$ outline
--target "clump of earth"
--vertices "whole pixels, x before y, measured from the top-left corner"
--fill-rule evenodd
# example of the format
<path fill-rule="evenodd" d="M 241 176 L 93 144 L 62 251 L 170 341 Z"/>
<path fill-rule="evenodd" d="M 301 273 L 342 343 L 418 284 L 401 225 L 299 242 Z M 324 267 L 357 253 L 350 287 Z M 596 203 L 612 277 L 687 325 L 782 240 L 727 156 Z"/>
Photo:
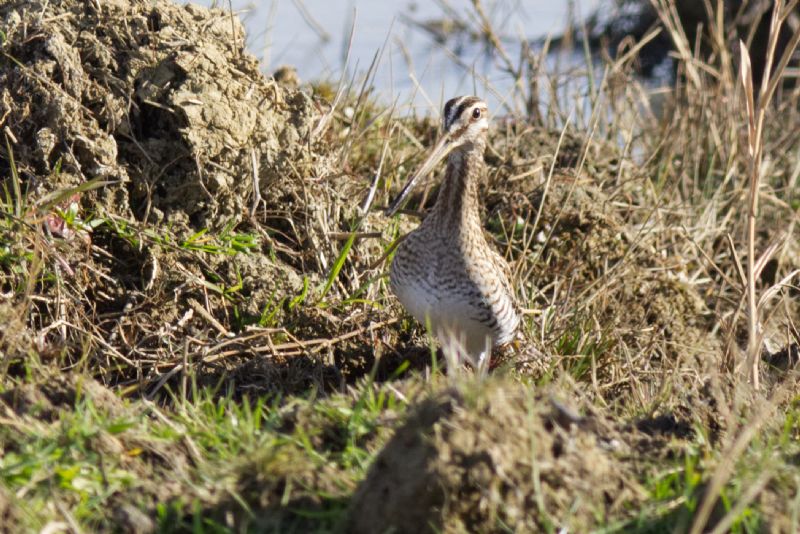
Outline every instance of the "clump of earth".
<path fill-rule="evenodd" d="M 639 490 L 629 482 L 630 475 L 620 458 L 625 446 L 602 418 L 581 416 L 547 389 L 533 390 L 514 381 L 494 379 L 482 384 L 449 390 L 420 403 L 377 457 L 366 478 L 358 488 L 351 503 L 349 528 L 354 532 L 374 532 L 378 529 L 394 529 L 399 532 L 488 532 L 503 529 L 532 532 L 563 528 L 578 532 L 589 531 L 598 517 L 610 517 L 620 512 L 620 503 L 635 498 Z"/>
<path fill-rule="evenodd" d="M 194 230 L 223 228 L 228 223 L 241 221 L 249 209 L 257 175 L 266 198 L 277 200 L 275 191 L 294 179 L 312 174 L 321 157 L 308 147 L 310 132 L 320 118 L 320 109 L 309 94 L 286 88 L 262 76 L 256 59 L 243 50 L 244 32 L 238 20 L 225 11 L 161 2 L 134 1 L 33 3 L 6 5 L 0 13 L 4 21 L 5 51 L 16 62 L 2 69 L 0 108 L 3 124 L 14 135 L 11 143 L 19 173 L 33 182 L 29 187 L 33 192 L 75 186 L 97 179 L 109 182 L 94 199 L 110 215 L 131 216 L 140 221 L 186 226 Z"/>
<path fill-rule="evenodd" d="M 8 3 L 0 7 L 4 32 L 0 65 L 0 127 L 7 135 L 10 152 L 0 158 L 0 175 L 18 174 L 28 201 L 26 215 L 41 222 L 50 239 L 43 252 L 64 280 L 63 308 L 38 307 L 31 312 L 32 322 L 42 327 L 66 318 L 112 343 L 115 358 L 137 352 L 159 355 L 184 336 L 226 335 L 271 314 L 277 320 L 287 314 L 286 303 L 317 284 L 330 267 L 325 257 L 338 253 L 338 244 L 329 240 L 326 207 L 347 214 L 353 207 L 348 198 L 330 193 L 333 142 L 322 120 L 330 107 L 309 89 L 263 76 L 256 58 L 244 50 L 244 31 L 238 19 L 226 11 L 168 2 L 113 0 L 105 3 L 76 1 Z M 56 350 L 81 343 L 78 332 L 59 329 L 38 340 L 38 347 Z M 211 320 L 196 317 L 204 307 Z M 58 288 L 44 286 L 48 295 Z"/>

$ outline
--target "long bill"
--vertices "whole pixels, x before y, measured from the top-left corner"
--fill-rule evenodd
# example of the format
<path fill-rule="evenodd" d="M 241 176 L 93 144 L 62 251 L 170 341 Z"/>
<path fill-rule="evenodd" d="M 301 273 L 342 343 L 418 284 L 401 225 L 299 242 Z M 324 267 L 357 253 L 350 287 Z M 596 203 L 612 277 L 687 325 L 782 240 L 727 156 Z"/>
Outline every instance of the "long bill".
<path fill-rule="evenodd" d="M 438 163 L 448 155 L 458 144 L 452 142 L 450 136 L 445 133 L 437 143 L 431 153 L 419 169 L 408 181 L 386 211 L 388 216 L 393 216 L 399 209 L 419 180 L 432 171 Z"/>

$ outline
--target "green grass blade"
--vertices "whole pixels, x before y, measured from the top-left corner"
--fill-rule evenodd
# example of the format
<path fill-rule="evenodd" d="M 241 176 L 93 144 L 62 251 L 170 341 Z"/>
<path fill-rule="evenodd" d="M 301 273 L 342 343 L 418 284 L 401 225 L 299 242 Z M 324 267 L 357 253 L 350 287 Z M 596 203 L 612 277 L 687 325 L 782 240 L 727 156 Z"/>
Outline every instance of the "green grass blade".
<path fill-rule="evenodd" d="M 343 267 L 348 254 L 355 240 L 356 232 L 352 232 L 349 237 L 336 260 L 326 282 L 319 299 L 320 301 L 325 297 L 336 280 L 340 272 Z"/>

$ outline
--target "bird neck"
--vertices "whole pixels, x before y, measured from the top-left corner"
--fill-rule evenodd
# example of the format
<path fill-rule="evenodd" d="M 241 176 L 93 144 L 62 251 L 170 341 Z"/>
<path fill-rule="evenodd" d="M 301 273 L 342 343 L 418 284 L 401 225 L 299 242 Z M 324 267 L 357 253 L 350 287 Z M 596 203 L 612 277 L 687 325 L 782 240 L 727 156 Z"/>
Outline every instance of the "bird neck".
<path fill-rule="evenodd" d="M 484 168 L 483 155 L 485 148 L 485 143 L 470 143 L 453 151 L 449 156 L 444 180 L 431 215 L 433 224 L 449 234 L 466 228 L 475 226 L 480 227 L 478 192 L 478 183 Z"/>

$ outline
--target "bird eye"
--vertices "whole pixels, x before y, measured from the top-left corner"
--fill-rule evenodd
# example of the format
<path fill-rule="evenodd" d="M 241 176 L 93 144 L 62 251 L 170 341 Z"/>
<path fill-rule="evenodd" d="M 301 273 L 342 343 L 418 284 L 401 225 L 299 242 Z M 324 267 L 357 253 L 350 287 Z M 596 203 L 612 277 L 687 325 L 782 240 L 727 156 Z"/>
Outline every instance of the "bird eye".
<path fill-rule="evenodd" d="M 479 108 L 475 108 L 473 111 L 472 115 L 473 119 L 479 119 L 481 116 L 481 109 Z"/>

